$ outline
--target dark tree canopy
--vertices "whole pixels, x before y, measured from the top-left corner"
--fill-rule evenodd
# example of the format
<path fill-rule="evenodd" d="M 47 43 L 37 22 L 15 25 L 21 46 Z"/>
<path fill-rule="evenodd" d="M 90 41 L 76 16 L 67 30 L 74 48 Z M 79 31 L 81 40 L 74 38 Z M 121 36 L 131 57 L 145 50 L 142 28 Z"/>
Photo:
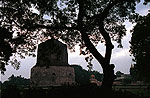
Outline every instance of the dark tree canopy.
<path fill-rule="evenodd" d="M 148 81 L 150 81 L 150 72 L 149 74 L 150 70 L 150 13 L 146 16 L 144 16 L 140 18 L 139 19 L 133 30 L 132 34 L 131 43 L 131 48 L 130 50 L 132 55 L 133 53 L 135 63 L 134 65 L 134 69 L 136 72 L 137 77 L 138 75 L 137 79 Z"/>
<path fill-rule="evenodd" d="M 80 85 L 88 85 L 89 84 L 89 80 L 91 75 L 95 75 L 95 77 L 98 81 L 102 81 L 103 75 L 103 74 L 98 73 L 100 72 L 94 71 L 90 71 L 84 70 L 81 66 L 77 65 L 70 65 L 74 68 L 75 72 L 75 79 L 76 83 L 78 83 Z"/>
<path fill-rule="evenodd" d="M 35 55 L 32 53 L 36 50 L 36 46 L 39 42 L 37 41 L 43 41 L 50 38 L 60 39 L 66 43 L 71 50 L 75 51 L 74 46 L 78 44 L 80 45 L 81 54 L 85 55 L 90 53 L 86 48 L 82 38 L 81 37 L 81 32 L 80 27 L 82 27 L 88 36 L 90 40 L 93 45 L 97 45 L 99 41 L 106 42 L 106 38 L 110 44 L 110 40 L 109 36 L 102 33 L 106 31 L 110 36 L 111 38 L 119 43 L 119 47 L 121 47 L 121 39 L 125 34 L 126 31 L 123 23 L 126 18 L 132 18 L 135 8 L 135 0 L 124 0 L 120 2 L 120 0 L 81 0 L 83 1 L 77 0 L 68 0 L 64 1 L 52 0 L 2 0 L 0 3 L 0 26 L 1 42 L 0 40 L 1 46 L 0 52 L 1 60 L 1 70 L 5 70 L 4 66 L 5 66 L 13 52 L 20 55 L 21 58 L 23 58 L 27 55 Z M 80 4 L 82 6 L 79 8 Z M 82 20 L 82 23 L 79 22 Z"/>
<path fill-rule="evenodd" d="M 114 78 L 114 65 L 110 64 L 111 54 L 114 47 L 111 41 L 115 41 L 118 43 L 118 47 L 122 47 L 121 42 L 122 37 L 126 35 L 125 25 L 123 24 L 126 19 L 130 19 L 134 23 L 133 19 L 137 18 L 138 14 L 135 14 L 135 9 L 136 3 L 141 0 L 2 0 L 0 3 L 0 26 L 2 30 L 8 32 L 3 34 L 11 35 L 9 37 L 5 35 L 2 39 L 0 43 L 4 44 L 0 50 L 1 62 L 1 68 L 3 72 L 6 69 L 4 68 L 12 53 L 18 53 L 23 59 L 27 55 L 35 55 L 32 53 L 36 50 L 36 45 L 41 42 L 51 38 L 58 39 L 66 43 L 71 51 L 75 51 L 74 45 L 80 45 L 80 54 L 87 55 L 85 59 L 88 63 L 88 67 L 91 68 L 92 64 L 91 65 L 92 56 L 94 56 L 101 65 L 103 69 L 104 77 L 102 84 L 107 88 L 111 88 Z M 96 49 L 96 45 L 100 42 L 104 42 L 106 47 L 106 51 L 104 56 Z M 8 55 L 4 48 L 6 44 L 8 48 Z M 16 67 L 19 63 L 16 64 L 13 62 L 11 63 Z M 17 62 L 16 60 L 13 61 Z"/>
<path fill-rule="evenodd" d="M 5 89 L 10 86 L 14 86 L 22 88 L 20 87 L 29 87 L 30 83 L 30 80 L 25 78 L 20 75 L 21 76 L 14 76 L 12 73 L 12 77 L 11 75 L 8 79 L 8 81 L 4 81 L 2 84 L 2 88 Z"/>
<path fill-rule="evenodd" d="M 117 71 L 116 73 L 116 77 L 121 77 L 121 75 L 125 74 L 120 71 Z"/>

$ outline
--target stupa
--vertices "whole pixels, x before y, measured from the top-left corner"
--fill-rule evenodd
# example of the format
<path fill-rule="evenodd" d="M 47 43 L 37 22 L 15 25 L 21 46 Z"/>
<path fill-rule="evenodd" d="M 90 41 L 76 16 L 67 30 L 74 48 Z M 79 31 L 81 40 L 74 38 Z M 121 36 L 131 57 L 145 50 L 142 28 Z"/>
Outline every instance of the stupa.
<path fill-rule="evenodd" d="M 70 67 L 68 63 L 68 59 L 67 46 L 61 42 L 55 39 L 50 39 L 46 41 L 40 44 L 39 44 L 38 48 L 37 61 L 36 65 L 31 69 L 31 76 L 30 78 L 31 82 L 31 86 L 36 87 L 60 86 L 65 85 L 71 85 L 75 83 L 75 77 L 74 68 Z"/>

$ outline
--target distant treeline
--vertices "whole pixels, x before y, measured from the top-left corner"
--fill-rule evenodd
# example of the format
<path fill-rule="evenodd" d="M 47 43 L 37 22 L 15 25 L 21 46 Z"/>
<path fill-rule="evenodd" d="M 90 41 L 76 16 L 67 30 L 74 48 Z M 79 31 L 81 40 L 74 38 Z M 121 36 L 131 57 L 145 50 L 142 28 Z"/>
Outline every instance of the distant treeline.
<path fill-rule="evenodd" d="M 1 81 L 2 88 L 6 88 L 10 86 L 15 86 L 20 88 L 21 87 L 29 87 L 30 83 L 30 79 L 27 79 L 21 76 L 22 75 L 18 76 L 14 76 L 12 73 L 12 76 L 9 77 L 8 80 L 3 82 L 3 84 Z"/>
<path fill-rule="evenodd" d="M 89 82 L 90 77 L 92 74 L 96 76 L 95 77 L 98 81 L 102 81 L 103 77 L 103 74 L 101 74 L 97 71 L 88 71 L 82 68 L 81 66 L 77 65 L 71 65 L 71 67 L 73 67 L 75 71 L 75 79 L 76 83 L 80 84 L 81 85 L 87 85 Z"/>
<path fill-rule="evenodd" d="M 71 67 L 73 67 L 75 71 L 75 80 L 78 85 L 87 85 L 89 82 L 90 77 L 92 74 L 96 76 L 95 77 L 98 81 L 102 81 L 103 75 L 103 74 L 98 73 L 100 72 L 94 71 L 88 71 L 82 68 L 81 66 L 77 65 L 71 65 Z M 24 87 L 29 87 L 30 83 L 30 79 L 27 79 L 21 76 L 22 75 L 18 76 L 15 76 L 13 75 L 9 77 L 7 81 L 4 81 L 2 84 L 0 81 L 0 86 L 1 84 L 3 88 L 5 88 L 11 85 L 11 86 Z"/>

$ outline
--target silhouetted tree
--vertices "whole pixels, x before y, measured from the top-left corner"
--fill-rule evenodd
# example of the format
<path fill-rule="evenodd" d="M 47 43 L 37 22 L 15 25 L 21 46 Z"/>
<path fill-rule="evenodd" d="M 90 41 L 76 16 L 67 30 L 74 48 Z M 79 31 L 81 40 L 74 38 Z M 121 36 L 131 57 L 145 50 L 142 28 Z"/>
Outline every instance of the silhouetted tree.
<path fill-rule="evenodd" d="M 121 77 L 121 75 L 125 74 L 120 71 L 117 71 L 116 73 L 116 77 Z"/>
<path fill-rule="evenodd" d="M 75 79 L 76 83 L 80 84 L 81 85 L 88 85 L 89 83 L 90 76 L 93 74 L 94 76 L 95 74 L 95 78 L 99 81 L 102 81 L 103 77 L 103 74 L 98 73 L 100 72 L 94 71 L 88 71 L 82 68 L 81 66 L 77 65 L 70 65 L 74 68 L 75 74 Z"/>
<path fill-rule="evenodd" d="M 150 50 L 149 52 L 150 48 L 150 13 L 146 16 L 144 16 L 140 18 L 139 19 L 132 32 L 131 45 L 131 50 L 130 48 L 131 53 L 134 57 L 135 65 L 134 63 L 134 68 L 132 69 L 134 72 L 134 76 L 139 76 L 135 78 L 139 80 L 141 80 L 150 81 L 150 72 L 149 74 L 150 70 Z"/>
<path fill-rule="evenodd" d="M 50 38 L 60 39 L 65 42 L 72 51 L 75 51 L 74 45 L 79 45 L 81 54 L 86 55 L 86 60 L 88 63 L 88 67 L 91 68 L 92 64 L 91 65 L 92 55 L 93 55 L 101 65 L 103 69 L 104 76 L 102 86 L 104 88 L 111 90 L 114 79 L 114 65 L 110 64 L 111 54 L 114 47 L 111 41 L 114 40 L 119 44 L 118 47 L 122 47 L 121 42 L 122 37 L 126 34 L 126 31 L 124 23 L 125 19 L 134 19 L 136 15 L 135 14 L 135 8 L 136 2 L 141 0 L 64 0 L 66 1 L 60 0 L 5 0 L 1 0 L 0 13 L 1 14 L 0 25 L 3 31 L 8 33 L 10 37 L 5 36 L 2 38 L 1 45 L 0 53 L 1 59 L 1 69 L 3 70 L 9 58 L 13 54 L 10 52 L 15 52 L 19 54 L 22 59 L 27 55 L 32 55 L 34 56 L 33 52 L 35 51 L 36 47 L 40 40 L 44 41 Z M 106 50 L 104 57 L 95 47 L 100 41 L 105 43 Z M 9 49 L 9 53 L 6 52 L 7 49 Z M 12 62 L 15 66 L 17 65 Z M 4 46 L 7 45 L 7 47 Z"/>
<path fill-rule="evenodd" d="M 136 70 L 134 66 L 133 68 L 133 64 L 132 67 L 130 69 L 130 73 L 132 81 L 137 81 L 138 77 L 137 72 L 137 68 Z"/>
<path fill-rule="evenodd" d="M 1 88 L 2 82 L 0 80 L 0 90 Z"/>
<path fill-rule="evenodd" d="M 126 76 L 123 80 L 124 81 L 122 81 L 124 85 L 130 84 L 132 81 L 131 77 L 130 76 Z"/>
<path fill-rule="evenodd" d="M 30 84 L 30 80 L 20 76 L 15 76 L 13 75 L 9 77 L 7 82 L 6 80 L 2 85 L 3 88 L 8 88 L 10 86 L 19 87 L 17 88 L 28 87 Z"/>

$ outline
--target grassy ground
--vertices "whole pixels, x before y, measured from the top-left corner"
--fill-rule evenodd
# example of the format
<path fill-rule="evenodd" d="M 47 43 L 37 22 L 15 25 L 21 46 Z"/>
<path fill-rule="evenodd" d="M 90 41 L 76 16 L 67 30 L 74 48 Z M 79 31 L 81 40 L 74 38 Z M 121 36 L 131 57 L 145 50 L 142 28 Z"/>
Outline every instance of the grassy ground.
<path fill-rule="evenodd" d="M 130 92 L 137 95 L 142 96 L 146 96 L 150 98 L 150 88 L 149 90 L 147 85 L 116 85 L 118 86 L 113 86 L 113 90 L 117 91 L 121 91 L 125 92 L 123 91 L 127 92 L 125 91 Z"/>
<path fill-rule="evenodd" d="M 27 89 L 19 88 L 19 89 L 15 87 L 8 87 L 7 89 L 3 89 L 2 92 L 2 98 L 29 98 L 27 97 L 32 98 L 63 98 L 61 97 L 66 98 L 79 98 L 83 97 L 84 98 L 88 96 L 88 97 L 93 98 L 99 98 L 97 97 L 102 98 L 150 98 L 150 96 L 141 95 L 137 94 L 140 93 L 135 91 L 137 90 L 131 91 L 126 91 L 128 90 L 123 91 L 119 90 L 117 91 L 113 90 L 112 93 L 106 92 L 108 91 L 104 91 L 100 88 L 95 86 L 78 86 L 76 87 L 57 87 L 53 88 L 55 87 L 45 88 L 25 88 Z M 144 92 L 143 94 L 148 94 Z"/>
<path fill-rule="evenodd" d="M 149 98 L 150 98 L 150 90 L 146 90 L 142 89 L 143 90 L 135 89 L 133 90 L 126 90 L 134 94 L 142 96 L 149 96 Z"/>

